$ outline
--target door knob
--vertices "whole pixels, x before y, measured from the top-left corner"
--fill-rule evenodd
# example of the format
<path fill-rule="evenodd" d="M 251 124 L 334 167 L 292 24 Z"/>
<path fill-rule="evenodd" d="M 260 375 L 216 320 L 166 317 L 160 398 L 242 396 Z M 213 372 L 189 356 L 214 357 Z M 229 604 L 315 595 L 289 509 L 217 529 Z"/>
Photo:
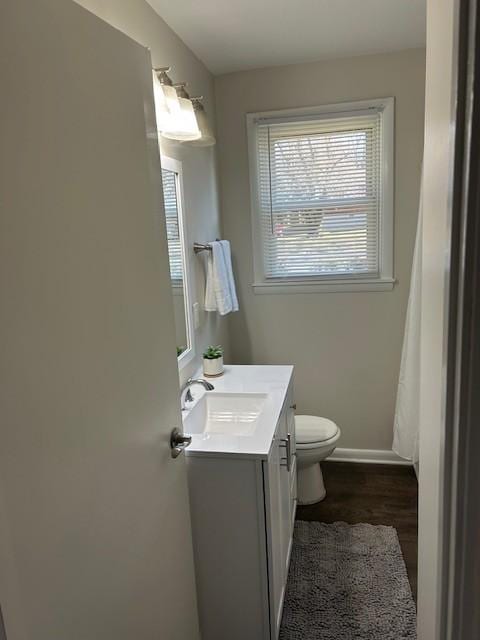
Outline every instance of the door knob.
<path fill-rule="evenodd" d="M 177 458 L 191 443 L 192 437 L 184 434 L 176 427 L 171 434 L 170 440 L 171 454 L 172 458 Z"/>

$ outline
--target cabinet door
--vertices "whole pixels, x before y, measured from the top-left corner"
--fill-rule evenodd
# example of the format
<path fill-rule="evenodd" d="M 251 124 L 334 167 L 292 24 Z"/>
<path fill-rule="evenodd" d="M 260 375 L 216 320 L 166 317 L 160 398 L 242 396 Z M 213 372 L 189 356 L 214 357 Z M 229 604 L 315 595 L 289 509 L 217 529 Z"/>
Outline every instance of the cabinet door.
<path fill-rule="evenodd" d="M 294 459 L 291 453 L 291 437 L 289 436 L 287 418 L 287 401 L 280 417 L 277 430 L 280 448 L 280 498 L 281 506 L 280 510 L 281 514 L 280 532 L 281 544 L 281 559 L 283 570 L 284 581 L 286 582 L 288 575 L 288 569 L 290 550 L 292 535 L 292 516 L 291 493 L 291 477 L 293 461 Z"/>
<path fill-rule="evenodd" d="M 282 558 L 284 566 L 285 581 L 287 580 L 292 540 L 296 506 L 296 466 L 295 443 L 295 426 L 292 389 L 290 386 L 285 402 L 278 425 L 278 430 L 282 448 L 281 461 L 281 475 L 282 527 L 281 535 L 282 541 Z"/>
<path fill-rule="evenodd" d="M 292 384 L 291 384 L 288 392 L 285 406 L 287 427 L 287 437 L 290 437 L 291 462 L 290 477 L 290 491 L 289 506 L 291 530 L 293 534 L 293 530 L 297 501 L 297 470 L 296 447 L 295 420 L 295 407 Z"/>
<path fill-rule="evenodd" d="M 285 573 L 283 531 L 283 513 L 284 503 L 282 497 L 283 488 L 282 483 L 283 470 L 281 466 L 281 459 L 283 452 L 281 445 L 280 435 L 277 428 L 272 444 L 268 460 L 264 464 L 264 470 L 266 505 L 268 560 L 268 570 L 270 605 L 270 620 L 272 640 L 277 638 L 280 625 L 286 577 Z"/>
<path fill-rule="evenodd" d="M 265 484 L 267 515 L 267 532 L 269 575 L 270 609 L 270 616 L 272 636 L 273 640 L 277 638 L 280 626 L 286 582 L 288 575 L 288 567 L 292 536 L 292 520 L 294 512 L 294 507 L 292 501 L 292 474 L 295 474 L 294 455 L 289 456 L 287 446 L 288 434 L 287 407 L 287 400 L 278 422 L 269 457 L 265 465 Z"/>

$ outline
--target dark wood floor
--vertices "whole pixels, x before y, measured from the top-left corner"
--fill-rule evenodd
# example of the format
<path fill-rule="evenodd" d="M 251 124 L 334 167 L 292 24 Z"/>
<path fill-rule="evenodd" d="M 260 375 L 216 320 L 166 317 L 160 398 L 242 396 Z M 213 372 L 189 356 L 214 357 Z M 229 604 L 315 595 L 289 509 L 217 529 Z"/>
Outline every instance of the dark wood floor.
<path fill-rule="evenodd" d="M 402 466 L 348 463 L 344 462 L 324 462 L 322 466 L 327 493 L 325 500 L 312 506 L 299 506 L 297 510 L 297 519 L 329 523 L 337 521 L 343 521 L 353 524 L 362 523 L 390 525 L 396 528 L 404 557 L 413 595 L 416 600 L 417 588 L 417 502 L 418 486 L 413 467 Z"/>

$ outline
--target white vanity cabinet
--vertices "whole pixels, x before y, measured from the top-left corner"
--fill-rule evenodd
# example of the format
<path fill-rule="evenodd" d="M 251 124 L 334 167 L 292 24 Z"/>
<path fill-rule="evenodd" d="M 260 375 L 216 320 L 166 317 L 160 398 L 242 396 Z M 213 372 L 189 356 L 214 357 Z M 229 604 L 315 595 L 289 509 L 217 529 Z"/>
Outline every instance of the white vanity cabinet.
<path fill-rule="evenodd" d="M 279 632 L 292 541 L 296 502 L 296 471 L 294 415 L 292 384 L 290 380 L 285 396 L 268 453 L 263 456 L 244 456 L 240 453 L 228 454 L 189 453 L 187 459 L 198 598 L 202 640 L 276 640 Z"/>
<path fill-rule="evenodd" d="M 275 431 L 271 449 L 267 460 L 262 463 L 264 480 L 265 504 L 269 585 L 271 638 L 276 638 L 280 626 L 285 586 L 287 581 L 296 503 L 296 466 L 293 401 L 289 393 Z"/>

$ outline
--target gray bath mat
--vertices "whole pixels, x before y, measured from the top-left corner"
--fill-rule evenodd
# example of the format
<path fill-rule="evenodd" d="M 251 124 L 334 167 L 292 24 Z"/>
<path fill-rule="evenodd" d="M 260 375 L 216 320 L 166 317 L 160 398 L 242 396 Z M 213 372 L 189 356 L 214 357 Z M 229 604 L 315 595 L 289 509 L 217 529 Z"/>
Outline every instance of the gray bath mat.
<path fill-rule="evenodd" d="M 363 524 L 351 525 L 344 523 L 325 524 L 314 522 L 296 521 L 294 539 L 280 636 L 280 640 L 411 640 L 416 638 L 416 611 L 396 530 L 392 527 Z"/>

